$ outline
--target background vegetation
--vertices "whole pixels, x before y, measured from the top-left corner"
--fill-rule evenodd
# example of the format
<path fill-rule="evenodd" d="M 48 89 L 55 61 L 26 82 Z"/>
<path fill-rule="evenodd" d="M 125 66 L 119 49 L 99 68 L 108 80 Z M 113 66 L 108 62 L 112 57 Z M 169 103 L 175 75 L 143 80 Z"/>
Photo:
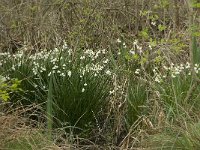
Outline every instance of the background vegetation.
<path fill-rule="evenodd" d="M 200 134 L 199 117 L 200 98 L 199 94 L 200 48 L 200 24 L 200 0 L 111 0 L 36 0 L 32 1 L 26 0 L 0 0 L 0 96 L 1 104 L 0 108 L 1 114 L 0 119 L 3 123 L 0 127 L 1 132 L 0 145 L 8 149 L 144 149 L 200 149 L 199 140 Z M 9 130 L 15 131 L 12 135 Z M 6 119 L 9 125 L 5 124 Z"/>

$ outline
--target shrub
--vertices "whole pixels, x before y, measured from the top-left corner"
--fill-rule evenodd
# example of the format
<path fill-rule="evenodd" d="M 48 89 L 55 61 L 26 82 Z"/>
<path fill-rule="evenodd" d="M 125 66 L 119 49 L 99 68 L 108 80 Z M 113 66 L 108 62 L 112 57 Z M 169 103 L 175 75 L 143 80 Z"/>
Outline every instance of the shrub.
<path fill-rule="evenodd" d="M 1 76 L 0 76 L 0 101 L 7 102 L 9 99 L 10 101 L 10 94 L 11 94 L 20 90 L 21 90 L 19 87 L 20 83 L 22 82 L 17 79 L 10 79 L 12 80 L 8 81 L 7 80 L 5 77 Z"/>

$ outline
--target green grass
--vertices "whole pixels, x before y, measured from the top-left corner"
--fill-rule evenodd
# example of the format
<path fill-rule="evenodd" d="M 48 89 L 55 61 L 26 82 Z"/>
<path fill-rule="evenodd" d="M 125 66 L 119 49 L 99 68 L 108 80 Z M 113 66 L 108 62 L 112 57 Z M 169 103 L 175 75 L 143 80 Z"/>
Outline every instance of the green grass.
<path fill-rule="evenodd" d="M 143 116 L 147 115 L 148 99 L 148 89 L 147 84 L 146 84 L 141 81 L 137 81 L 137 79 L 130 79 L 130 81 L 128 89 L 127 101 L 128 105 L 127 112 L 127 123 L 128 127 L 132 126 L 136 120 L 142 116 Z"/>
<path fill-rule="evenodd" d="M 147 146 L 151 147 L 153 149 L 157 149 L 168 150 L 168 149 L 175 150 L 179 150 L 177 149 L 184 150 L 196 150 L 200 148 L 200 143 L 199 145 L 200 139 L 199 140 L 200 134 L 200 127 L 199 122 L 195 123 L 191 123 L 185 122 L 185 124 L 180 127 L 181 126 L 172 126 L 167 128 L 161 133 L 156 134 L 149 137 L 147 144 Z M 184 121 L 183 119 L 182 121 Z"/>

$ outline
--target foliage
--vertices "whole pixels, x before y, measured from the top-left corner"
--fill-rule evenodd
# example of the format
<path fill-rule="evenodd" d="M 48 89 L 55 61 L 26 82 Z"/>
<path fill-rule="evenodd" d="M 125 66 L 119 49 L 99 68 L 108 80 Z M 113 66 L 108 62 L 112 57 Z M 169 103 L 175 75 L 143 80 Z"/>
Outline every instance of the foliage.
<path fill-rule="evenodd" d="M 8 102 L 6 101 L 10 100 L 10 95 L 11 93 L 15 93 L 15 92 L 23 90 L 19 87 L 21 82 L 22 81 L 20 81 L 17 79 L 11 79 L 10 81 L 6 81 L 8 80 L 4 77 L 2 76 L 0 76 L 0 100 L 4 102 Z"/>

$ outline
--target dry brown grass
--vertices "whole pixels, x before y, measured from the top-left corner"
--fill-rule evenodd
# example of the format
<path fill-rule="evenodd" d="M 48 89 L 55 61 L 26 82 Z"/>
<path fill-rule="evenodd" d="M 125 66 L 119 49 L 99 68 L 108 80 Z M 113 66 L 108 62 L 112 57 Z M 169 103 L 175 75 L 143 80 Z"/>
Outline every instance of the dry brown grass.
<path fill-rule="evenodd" d="M 74 48 L 81 47 L 88 47 L 92 48 L 114 46 L 113 40 L 121 36 L 128 39 L 131 43 L 131 40 L 139 35 L 142 30 L 149 27 L 149 31 L 155 38 L 156 36 L 167 37 L 167 32 L 159 34 L 157 27 L 151 26 L 151 19 L 148 17 L 157 15 L 159 18 L 155 21 L 159 24 L 165 25 L 173 32 L 187 27 L 187 17 L 188 13 L 187 8 L 187 4 L 183 1 L 172 0 L 171 2 L 161 0 L 157 1 L 151 0 L 142 0 L 138 1 L 134 0 L 113 0 L 109 1 L 101 0 L 71 0 L 67 1 L 59 0 L 54 1 L 42 0 L 29 1 L 25 0 L 5 1 L 6 0 L 0 2 L 0 48 L 4 48 L 6 49 L 20 43 L 26 43 L 27 47 L 26 48 L 30 50 L 37 50 L 41 48 L 51 48 L 62 43 L 59 43 L 65 39 L 70 46 Z M 153 12 L 146 15 L 141 15 L 141 13 L 149 12 Z"/>

